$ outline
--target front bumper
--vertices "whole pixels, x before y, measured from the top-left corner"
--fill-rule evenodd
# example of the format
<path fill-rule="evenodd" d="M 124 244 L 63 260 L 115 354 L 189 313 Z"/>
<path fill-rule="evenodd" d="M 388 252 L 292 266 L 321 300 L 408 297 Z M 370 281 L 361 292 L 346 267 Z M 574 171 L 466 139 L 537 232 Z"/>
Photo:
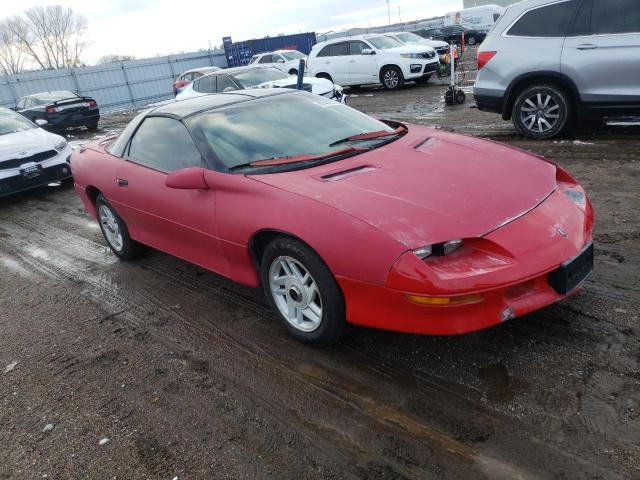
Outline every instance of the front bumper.
<path fill-rule="evenodd" d="M 370 327 L 404 332 L 437 335 L 451 335 L 471 332 L 490 327 L 550 305 L 577 292 L 593 269 L 593 247 L 592 243 L 593 213 L 590 203 L 586 204 L 585 211 L 580 210 L 566 194 L 555 190 L 547 199 L 530 212 L 481 238 L 465 240 L 465 245 L 449 255 L 421 260 L 409 252 L 397 260 L 383 285 L 365 283 L 346 277 L 337 277 L 346 299 L 348 321 L 354 324 Z M 439 304 L 439 299 L 455 299 L 448 304 Z M 415 298 L 431 300 L 419 303 Z"/>
<path fill-rule="evenodd" d="M 436 71 L 440 60 L 436 57 L 426 62 L 418 59 L 408 59 L 406 64 L 402 66 L 403 75 L 405 80 L 416 80 L 431 74 Z"/>
<path fill-rule="evenodd" d="M 0 171 L 0 198 L 5 196 L 43 186 L 53 182 L 57 182 L 71 178 L 71 168 L 68 162 L 68 158 L 71 152 L 65 149 L 61 154 L 46 162 L 40 164 L 41 169 L 38 174 L 31 177 L 26 177 L 22 174 L 21 169 L 15 169 L 8 171 Z M 66 151 L 67 156 L 63 156 Z"/>

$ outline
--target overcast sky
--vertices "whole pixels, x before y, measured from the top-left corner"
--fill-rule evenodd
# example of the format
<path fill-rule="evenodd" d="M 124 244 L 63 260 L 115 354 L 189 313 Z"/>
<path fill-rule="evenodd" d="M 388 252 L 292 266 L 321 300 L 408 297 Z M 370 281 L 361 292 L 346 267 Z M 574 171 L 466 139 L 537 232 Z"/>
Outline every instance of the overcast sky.
<path fill-rule="evenodd" d="M 229 35 L 236 41 L 282 33 L 287 34 L 311 31 L 322 32 L 358 26 L 379 25 L 388 23 L 386 0 L 246 0 L 242 2 L 213 0 L 101 0 L 97 1 L 79 0 L 23 0 L 19 2 L 3 1 L 0 15 L 7 16 L 18 13 L 33 5 L 59 4 L 70 7 L 88 19 L 90 45 L 83 60 L 93 63 L 101 56 L 107 54 L 129 54 L 140 58 L 162 54 L 192 51 L 208 47 L 209 41 L 213 47 L 220 45 L 222 37 Z M 399 21 L 398 6 L 403 21 L 432 17 L 462 7 L 462 0 L 390 0 L 392 23 Z"/>

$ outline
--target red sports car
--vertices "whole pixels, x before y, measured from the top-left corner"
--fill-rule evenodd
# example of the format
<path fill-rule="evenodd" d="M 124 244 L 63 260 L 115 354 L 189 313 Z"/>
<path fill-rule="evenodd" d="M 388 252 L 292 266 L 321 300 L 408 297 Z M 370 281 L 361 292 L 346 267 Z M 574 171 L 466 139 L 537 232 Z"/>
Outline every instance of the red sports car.
<path fill-rule="evenodd" d="M 500 144 L 413 125 L 377 120 L 345 105 L 304 92 L 261 89 L 211 95 L 168 104 L 140 113 L 117 138 L 100 139 L 75 151 L 71 162 L 76 188 L 88 211 L 96 218 L 112 251 L 123 260 L 132 259 L 148 245 L 250 286 L 262 286 L 270 304 L 289 332 L 298 339 L 317 346 L 335 343 L 345 331 L 348 323 L 397 331 L 441 335 L 469 332 L 496 325 L 563 299 L 580 288 L 593 268 L 592 207 L 582 187 L 563 169 L 537 156 Z"/>

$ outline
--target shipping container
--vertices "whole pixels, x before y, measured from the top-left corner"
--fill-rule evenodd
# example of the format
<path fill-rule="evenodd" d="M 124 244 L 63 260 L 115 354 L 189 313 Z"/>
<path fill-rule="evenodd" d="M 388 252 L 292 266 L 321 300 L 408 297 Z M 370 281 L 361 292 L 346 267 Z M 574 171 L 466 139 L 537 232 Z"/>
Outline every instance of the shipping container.
<path fill-rule="evenodd" d="M 227 63 L 229 67 L 234 67 L 246 65 L 250 62 L 252 56 L 260 53 L 286 49 L 289 50 L 297 50 L 305 54 L 309 54 L 313 45 L 317 42 L 315 32 L 290 35 L 282 35 L 274 37 L 268 37 L 238 42 L 233 43 L 231 37 L 224 37 L 223 42 Z"/>

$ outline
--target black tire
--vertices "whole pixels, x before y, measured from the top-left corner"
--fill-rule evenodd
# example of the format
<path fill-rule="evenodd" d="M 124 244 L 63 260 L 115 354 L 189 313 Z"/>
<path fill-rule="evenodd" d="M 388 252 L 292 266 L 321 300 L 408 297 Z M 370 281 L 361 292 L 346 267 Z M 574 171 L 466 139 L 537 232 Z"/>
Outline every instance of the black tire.
<path fill-rule="evenodd" d="M 325 73 L 320 73 L 316 75 L 316 78 L 323 78 L 328 80 L 332 82 L 333 83 L 332 77 L 329 74 Z"/>
<path fill-rule="evenodd" d="M 380 73 L 380 81 L 382 84 L 384 89 L 389 90 L 396 90 L 400 88 L 404 85 L 404 78 L 402 72 L 398 67 L 394 66 L 387 66 L 382 69 Z"/>
<path fill-rule="evenodd" d="M 97 122 L 87 125 L 88 130 L 91 132 L 96 132 L 98 129 L 98 122 Z"/>
<path fill-rule="evenodd" d="M 458 90 L 456 93 L 455 98 L 455 102 L 458 104 L 464 104 L 466 100 L 466 96 L 464 92 L 462 90 Z"/>
<path fill-rule="evenodd" d="M 125 223 L 117 213 L 111 206 L 103 195 L 99 194 L 96 199 L 96 209 L 99 226 L 108 245 L 115 255 L 124 261 L 132 260 L 142 255 L 147 249 L 147 247 L 131 239 L 129 235 L 128 230 Z M 104 208 L 108 209 L 113 215 L 121 233 L 122 241 L 122 247 L 118 249 L 109 241 L 103 223 L 100 218 L 100 210 Z"/>
<path fill-rule="evenodd" d="M 518 93 L 512 109 L 512 120 L 515 126 L 521 134 L 527 137 L 537 139 L 548 139 L 556 137 L 564 131 L 571 116 L 571 106 L 566 93 L 560 88 L 553 85 L 535 85 L 526 88 Z"/>
<path fill-rule="evenodd" d="M 473 46 L 477 44 L 478 43 L 476 37 L 472 35 L 473 36 L 469 36 L 468 40 L 467 38 L 467 43 L 469 46 Z"/>
<path fill-rule="evenodd" d="M 296 76 L 298 75 L 298 71 L 295 69 L 291 69 L 289 72 L 290 75 L 296 75 Z"/>
<path fill-rule="evenodd" d="M 315 346 L 331 346 L 340 340 L 347 330 L 346 311 L 344 296 L 332 273 L 316 252 L 300 241 L 286 236 L 279 236 L 268 244 L 262 256 L 260 274 L 264 292 L 270 305 L 291 336 L 303 343 Z M 272 291 L 270 279 L 270 272 L 273 264 L 277 268 L 277 261 L 283 257 L 292 258 L 302 266 L 311 276 L 311 280 L 315 282 L 319 296 L 322 313 L 319 324 L 314 331 L 303 331 L 289 322 L 276 303 L 276 295 Z M 286 290 L 293 285 L 288 285 L 282 290 Z"/>

